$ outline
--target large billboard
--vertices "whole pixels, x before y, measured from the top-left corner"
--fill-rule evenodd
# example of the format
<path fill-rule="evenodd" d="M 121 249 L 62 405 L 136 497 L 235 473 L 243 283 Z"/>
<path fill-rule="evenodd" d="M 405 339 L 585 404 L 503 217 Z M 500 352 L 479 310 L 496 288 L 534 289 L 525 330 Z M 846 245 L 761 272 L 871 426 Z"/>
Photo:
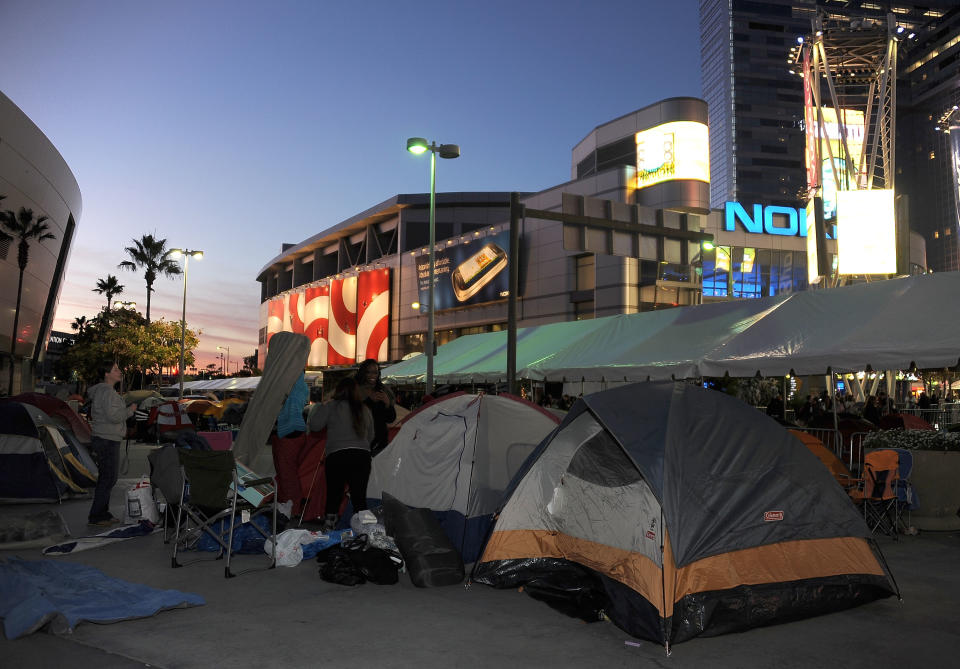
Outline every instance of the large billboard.
<path fill-rule="evenodd" d="M 807 127 L 807 139 L 808 145 L 806 155 L 808 179 L 821 179 L 823 204 L 825 221 L 832 221 L 836 218 L 837 198 L 837 181 L 843 190 L 856 190 L 862 177 L 862 157 L 865 131 L 864 124 L 864 113 L 858 110 L 842 109 L 840 118 L 834 108 L 822 107 L 825 134 L 820 132 L 819 124 L 815 123 L 814 128 Z M 845 156 L 841 134 L 841 118 L 844 126 L 847 147 L 850 153 L 850 165 Z M 819 161 L 819 174 L 814 168 L 812 161 Z M 817 147 L 817 136 L 821 140 Z M 808 112 L 807 119 L 813 115 Z M 814 146 L 810 147 L 809 142 L 813 142 Z M 807 183 L 812 188 L 815 184 Z"/>
<path fill-rule="evenodd" d="M 956 229 L 955 232 L 960 232 L 960 126 L 954 125 L 949 128 L 950 132 L 951 164 L 952 190 L 954 198 L 955 220 Z"/>
<path fill-rule="evenodd" d="M 837 193 L 837 214 L 839 270 L 840 275 L 889 274 L 896 273 L 896 237 L 894 191 L 890 189 L 842 190 Z"/>
<path fill-rule="evenodd" d="M 448 247 L 435 252 L 434 291 L 437 311 L 491 302 L 506 298 L 509 293 L 509 277 L 508 266 L 512 259 L 508 258 L 509 232 L 505 230 L 497 234 Z M 421 309 L 426 310 L 429 305 L 429 254 L 423 254 L 417 257 L 418 290 Z"/>
<path fill-rule="evenodd" d="M 281 330 L 306 335 L 310 342 L 310 351 L 307 363 L 309 367 L 348 365 L 367 358 L 373 358 L 383 362 L 389 360 L 390 269 L 376 269 L 297 290 L 275 298 L 267 302 L 267 345 L 272 335 Z"/>
<path fill-rule="evenodd" d="M 706 124 L 692 121 L 672 121 L 636 133 L 637 171 L 637 188 L 641 189 L 665 181 L 682 179 L 689 180 L 710 181 L 708 128 Z"/>

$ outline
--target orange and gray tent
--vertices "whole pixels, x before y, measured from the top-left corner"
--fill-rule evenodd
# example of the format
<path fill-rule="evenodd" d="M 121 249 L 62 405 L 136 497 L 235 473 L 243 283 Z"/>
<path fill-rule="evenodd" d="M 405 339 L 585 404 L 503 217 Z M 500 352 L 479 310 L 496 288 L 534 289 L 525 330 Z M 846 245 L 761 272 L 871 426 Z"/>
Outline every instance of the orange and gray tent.
<path fill-rule="evenodd" d="M 538 446 L 510 485 L 472 579 L 496 587 L 537 586 L 540 592 L 575 593 L 577 601 L 602 602 L 603 612 L 628 634 L 669 645 L 701 635 L 716 635 L 839 610 L 895 594 L 894 583 L 861 515 L 815 456 L 773 420 L 731 396 L 684 383 L 660 382 L 633 384 L 586 396 L 577 402 L 559 428 Z"/>

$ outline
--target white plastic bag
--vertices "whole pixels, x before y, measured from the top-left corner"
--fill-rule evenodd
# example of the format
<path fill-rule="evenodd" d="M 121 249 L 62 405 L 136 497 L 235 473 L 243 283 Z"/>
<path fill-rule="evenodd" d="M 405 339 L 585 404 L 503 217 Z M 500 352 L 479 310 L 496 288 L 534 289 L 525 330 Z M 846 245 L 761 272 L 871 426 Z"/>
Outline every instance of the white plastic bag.
<path fill-rule="evenodd" d="M 138 523 L 143 520 L 148 520 L 155 524 L 159 523 L 159 512 L 153 496 L 153 490 L 148 478 L 144 477 L 133 487 L 127 490 L 124 517 L 124 524 L 131 524 Z"/>
<path fill-rule="evenodd" d="M 376 516 L 370 510 L 363 510 L 354 514 L 351 518 L 350 525 L 355 535 L 366 534 L 370 536 L 381 534 L 386 535 L 385 526 L 379 522 Z"/>
<path fill-rule="evenodd" d="M 277 566 L 296 567 L 303 559 L 302 545 L 311 543 L 325 536 L 322 533 L 299 529 L 288 529 L 277 535 L 277 549 L 276 556 Z M 271 556 L 273 548 L 273 542 L 267 538 L 264 547 L 265 553 Z"/>

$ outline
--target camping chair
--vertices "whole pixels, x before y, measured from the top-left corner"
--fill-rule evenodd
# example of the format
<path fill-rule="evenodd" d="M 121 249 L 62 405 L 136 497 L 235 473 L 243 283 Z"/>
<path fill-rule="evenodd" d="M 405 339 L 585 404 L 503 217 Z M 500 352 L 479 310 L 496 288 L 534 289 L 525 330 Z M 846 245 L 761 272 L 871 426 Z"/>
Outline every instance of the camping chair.
<path fill-rule="evenodd" d="M 899 477 L 899 455 L 895 450 L 883 449 L 867 453 L 864 457 L 862 488 L 850 492 L 854 501 L 863 504 L 864 517 L 871 533 L 882 532 L 897 539 L 899 521 L 897 489 Z"/>
<path fill-rule="evenodd" d="M 171 567 L 176 568 L 208 559 L 199 557 L 188 563 L 178 563 L 178 550 L 194 546 L 205 535 L 213 539 L 219 547 L 216 559 L 221 559 L 226 552 L 225 578 L 238 575 L 231 572 L 232 555 L 239 546 L 233 530 L 242 523 L 237 522 L 238 510 L 243 521 L 276 546 L 277 508 L 275 491 L 277 482 L 272 478 L 251 479 L 248 471 L 237 464 L 232 451 L 197 451 L 177 449 L 183 478 L 179 499 Z M 258 526 L 253 519 L 271 513 L 269 533 Z M 275 550 L 267 556 L 270 561 L 269 569 L 276 566 Z"/>
<path fill-rule="evenodd" d="M 917 493 L 910 480 L 912 472 L 913 459 L 911 450 L 897 448 L 892 450 L 896 451 L 898 455 L 899 476 L 895 483 L 895 489 L 897 497 L 897 520 L 904 532 L 909 534 L 912 523 L 911 512 L 919 506 Z M 906 521 L 902 518 L 906 510 Z"/>
<path fill-rule="evenodd" d="M 183 482 L 183 477 L 178 455 L 178 450 L 172 445 L 168 445 L 152 450 L 148 455 L 148 461 L 150 465 L 150 480 L 154 490 L 159 490 L 164 501 L 163 512 L 163 543 L 169 543 L 172 537 L 170 530 L 178 514 L 178 506 L 177 501 L 182 494 Z"/>

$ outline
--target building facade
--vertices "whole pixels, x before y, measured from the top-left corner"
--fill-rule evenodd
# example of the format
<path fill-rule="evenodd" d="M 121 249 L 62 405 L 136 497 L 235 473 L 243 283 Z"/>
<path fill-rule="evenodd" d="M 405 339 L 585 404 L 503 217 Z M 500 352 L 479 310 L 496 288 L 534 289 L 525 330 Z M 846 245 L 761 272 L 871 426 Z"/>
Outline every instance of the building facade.
<path fill-rule="evenodd" d="M 571 180 L 537 193 L 519 193 L 523 214 L 519 219 L 520 250 L 512 256 L 509 248 L 510 193 L 439 193 L 436 213 L 436 338 L 439 345 L 461 335 L 506 329 L 509 263 L 519 267 L 518 320 L 520 327 L 659 309 L 708 301 L 772 295 L 806 288 L 806 244 L 800 223 L 804 212 L 787 208 L 710 208 L 707 118 L 707 103 L 697 98 L 673 98 L 659 102 L 596 127 L 571 150 Z M 300 243 L 286 246 L 260 270 L 257 279 L 261 283 L 260 350 L 263 356 L 271 335 L 282 330 L 304 333 L 311 341 L 310 368 L 325 369 L 349 365 L 369 357 L 391 362 L 423 351 L 427 321 L 429 198 L 424 194 L 401 194 L 383 202 Z"/>
<path fill-rule="evenodd" d="M 960 248 L 957 241 L 960 228 L 958 213 L 960 181 L 960 164 L 956 161 L 960 151 L 960 6 L 932 19 L 918 31 L 918 38 L 900 58 L 901 79 L 899 87 L 896 190 L 909 195 L 908 208 L 911 226 L 923 236 L 926 242 L 929 266 L 935 271 L 960 271 Z"/>
<path fill-rule="evenodd" d="M 54 145 L 10 99 L 0 93 L 0 195 L 6 196 L 0 204 L 0 209 L 16 213 L 23 207 L 32 210 L 35 217 L 46 216 L 48 229 L 56 238 L 39 242 L 33 239 L 29 246 L 29 261 L 24 274 L 20 313 L 17 326 L 14 360 L 9 360 L 19 278 L 18 241 L 7 234 L 0 233 L 0 331 L 0 347 L 3 363 L 0 386 L 6 392 L 10 363 L 14 366 L 14 393 L 32 389 L 37 364 L 42 362 L 61 289 L 72 243 L 81 211 L 81 195 L 76 179 Z"/>

